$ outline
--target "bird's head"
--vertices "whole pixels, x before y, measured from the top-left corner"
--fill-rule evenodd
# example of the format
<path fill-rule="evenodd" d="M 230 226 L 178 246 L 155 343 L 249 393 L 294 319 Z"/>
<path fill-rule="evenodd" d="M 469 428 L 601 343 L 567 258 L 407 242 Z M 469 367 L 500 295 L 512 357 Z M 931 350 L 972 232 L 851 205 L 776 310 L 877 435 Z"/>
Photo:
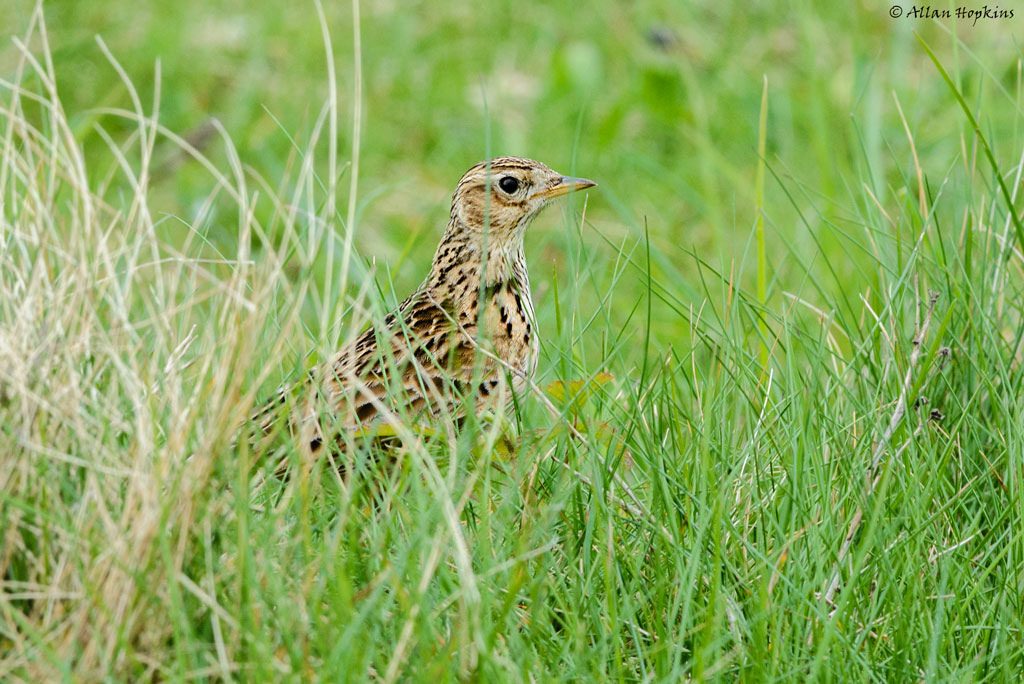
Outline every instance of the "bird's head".
<path fill-rule="evenodd" d="M 469 169 L 458 184 L 452 202 L 452 219 L 461 231 L 469 231 L 471 237 L 490 241 L 492 245 L 514 245 L 521 241 L 526 227 L 532 218 L 554 199 L 570 192 L 596 186 L 594 182 L 586 179 L 563 176 L 540 162 L 516 157 L 500 157 L 487 162 L 481 162 Z"/>

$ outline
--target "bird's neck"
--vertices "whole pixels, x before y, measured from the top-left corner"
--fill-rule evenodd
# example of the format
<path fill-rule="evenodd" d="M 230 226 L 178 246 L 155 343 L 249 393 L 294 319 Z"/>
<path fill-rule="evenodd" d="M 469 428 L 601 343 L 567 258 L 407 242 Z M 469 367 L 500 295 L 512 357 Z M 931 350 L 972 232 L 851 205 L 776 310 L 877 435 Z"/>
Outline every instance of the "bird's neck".
<path fill-rule="evenodd" d="M 519 291 L 528 292 L 529 284 L 522 240 L 503 241 L 483 239 L 457 227 L 449 226 L 435 254 L 430 275 L 424 286 L 441 296 L 457 299 L 467 296 L 475 296 L 479 289 L 490 289 L 508 282 Z"/>

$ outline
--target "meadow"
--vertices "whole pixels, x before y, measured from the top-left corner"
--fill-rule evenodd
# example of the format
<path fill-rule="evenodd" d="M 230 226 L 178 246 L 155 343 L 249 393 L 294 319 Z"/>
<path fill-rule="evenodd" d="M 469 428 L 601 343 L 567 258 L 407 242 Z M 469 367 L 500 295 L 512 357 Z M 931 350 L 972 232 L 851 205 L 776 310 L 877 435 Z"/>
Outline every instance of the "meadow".
<path fill-rule="evenodd" d="M 0 482 L 0 681 L 1016 681 L 1024 667 L 1024 199 L 1024 68 L 1019 47 L 1024 16 L 977 20 L 908 18 L 909 5 L 696 2 L 490 3 L 407 2 L 293 3 L 0 0 Z M 517 398 L 510 416 L 409 431 L 392 457 L 367 444 L 351 453 L 345 479 L 325 460 L 291 478 L 275 478 L 262 454 L 234 441 L 240 423 L 283 382 L 293 381 L 395 305 L 426 274 L 458 177 L 476 161 L 501 154 L 527 156 L 600 184 L 539 217 L 526 237 L 542 349 L 535 389 Z"/>

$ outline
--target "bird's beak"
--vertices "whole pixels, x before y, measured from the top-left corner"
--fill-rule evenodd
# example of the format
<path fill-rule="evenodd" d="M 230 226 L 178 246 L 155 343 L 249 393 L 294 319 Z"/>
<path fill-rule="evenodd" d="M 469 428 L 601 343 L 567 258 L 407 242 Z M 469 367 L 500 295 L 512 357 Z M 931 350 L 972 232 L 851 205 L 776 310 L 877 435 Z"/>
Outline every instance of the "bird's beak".
<path fill-rule="evenodd" d="M 537 196 L 546 199 L 552 199 L 569 193 L 575 191 L 586 189 L 598 185 L 593 181 L 584 178 L 568 177 L 564 176 L 560 178 L 558 183 L 538 193 Z"/>

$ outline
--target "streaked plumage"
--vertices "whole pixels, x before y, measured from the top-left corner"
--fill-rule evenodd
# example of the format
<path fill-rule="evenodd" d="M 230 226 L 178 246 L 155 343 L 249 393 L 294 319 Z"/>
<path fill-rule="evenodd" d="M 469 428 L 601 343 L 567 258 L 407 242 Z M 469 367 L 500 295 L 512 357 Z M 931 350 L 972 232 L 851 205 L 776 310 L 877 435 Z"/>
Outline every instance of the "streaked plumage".
<path fill-rule="evenodd" d="M 595 185 L 589 180 L 565 177 L 538 162 L 513 157 L 503 157 L 477 164 L 467 171 L 454 192 L 449 223 L 435 254 L 430 274 L 416 291 L 385 318 L 381 327 L 371 327 L 327 362 L 312 371 L 296 402 L 288 402 L 286 393 L 254 418 L 265 432 L 273 426 L 279 405 L 290 406 L 289 431 L 316 453 L 332 433 L 360 428 L 393 415 L 402 417 L 464 413 L 466 399 L 475 401 L 474 410 L 506 402 L 510 396 L 508 382 L 519 391 L 535 371 L 539 349 L 528 275 L 523 249 L 523 235 L 532 218 L 555 197 Z"/>

